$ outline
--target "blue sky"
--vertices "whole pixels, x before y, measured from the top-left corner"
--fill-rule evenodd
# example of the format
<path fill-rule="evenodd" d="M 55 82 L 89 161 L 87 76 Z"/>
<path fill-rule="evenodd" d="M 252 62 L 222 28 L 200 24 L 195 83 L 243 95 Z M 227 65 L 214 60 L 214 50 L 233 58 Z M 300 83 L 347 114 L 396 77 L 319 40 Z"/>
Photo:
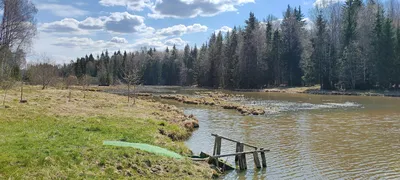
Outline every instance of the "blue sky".
<path fill-rule="evenodd" d="M 315 1 L 321 0 L 33 0 L 39 11 L 37 16 L 38 26 L 38 34 L 34 41 L 31 52 L 28 59 L 33 60 L 43 54 L 51 57 L 54 62 L 61 63 L 76 59 L 76 57 L 92 53 L 97 54 L 107 49 L 111 51 L 122 50 L 132 51 L 144 46 L 161 49 L 176 44 L 180 49 L 187 43 L 191 45 L 201 44 L 207 40 L 212 32 L 219 30 L 226 31 L 236 25 L 243 25 L 252 10 L 260 21 L 270 14 L 280 18 L 287 5 L 296 6 L 301 6 L 306 17 L 309 9 L 313 8 Z"/>

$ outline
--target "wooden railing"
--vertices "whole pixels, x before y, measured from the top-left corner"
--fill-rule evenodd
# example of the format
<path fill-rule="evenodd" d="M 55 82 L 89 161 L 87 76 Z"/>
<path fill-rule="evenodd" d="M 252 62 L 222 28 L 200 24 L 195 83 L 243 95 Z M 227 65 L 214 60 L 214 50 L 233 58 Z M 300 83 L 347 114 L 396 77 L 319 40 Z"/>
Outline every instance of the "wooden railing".
<path fill-rule="evenodd" d="M 255 165 L 257 168 L 261 168 L 261 165 L 265 168 L 267 167 L 265 152 L 269 152 L 270 150 L 265 149 L 256 147 L 256 146 L 245 143 L 240 142 L 235 140 L 215 134 L 211 135 L 215 137 L 215 140 L 212 159 L 213 158 L 215 158 L 217 163 L 218 163 L 218 158 L 233 156 L 235 156 L 235 161 L 239 166 L 240 170 L 244 170 L 247 169 L 246 154 L 253 154 L 254 161 Z M 232 142 L 236 143 L 236 153 L 221 155 L 221 149 L 222 139 Z M 250 151 L 244 152 L 244 148 L 245 146 L 256 149 L 254 151 Z M 261 159 L 261 163 L 259 158 L 258 153 L 260 153 Z"/>

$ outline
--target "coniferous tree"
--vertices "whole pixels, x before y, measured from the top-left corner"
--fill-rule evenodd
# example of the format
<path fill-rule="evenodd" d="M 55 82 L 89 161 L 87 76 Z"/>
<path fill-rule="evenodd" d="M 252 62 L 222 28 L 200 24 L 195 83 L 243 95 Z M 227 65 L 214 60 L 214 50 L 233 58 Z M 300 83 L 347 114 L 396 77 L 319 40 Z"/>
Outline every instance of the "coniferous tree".
<path fill-rule="evenodd" d="M 191 86 L 192 85 L 194 85 L 195 81 L 194 69 L 195 61 L 197 60 L 198 52 L 197 46 L 195 45 L 193 49 L 191 49 L 188 61 L 186 66 L 187 68 L 187 84 Z"/>
<path fill-rule="evenodd" d="M 361 0 L 347 0 L 342 8 L 338 8 L 340 3 L 331 4 L 319 10 L 313 25 L 305 26 L 304 16 L 300 7 L 292 8 L 288 6 L 281 24 L 275 22 L 270 16 L 265 23 L 259 23 L 252 12 L 249 17 L 244 28 L 235 27 L 224 35 L 220 32 L 212 34 L 207 44 L 203 44 L 201 48 L 186 46 L 181 50 L 175 46 L 159 52 L 152 48 L 144 48 L 138 51 L 128 53 L 119 51 L 110 52 L 106 51 L 95 59 L 92 54 L 77 59 L 73 64 L 69 65 L 77 77 L 88 75 L 98 78 L 100 85 L 109 85 L 120 81 L 126 83 L 124 74 L 128 65 L 135 68 L 135 74 L 141 82 L 147 85 L 183 85 L 187 86 L 196 85 L 204 87 L 240 89 L 257 88 L 268 86 L 295 86 L 320 84 L 321 89 L 332 89 L 336 88 L 351 89 L 381 88 L 388 89 L 400 83 L 400 30 L 393 31 L 395 24 L 392 20 L 398 18 L 391 12 L 386 15 L 381 5 L 374 0 L 368 0 L 364 8 Z M 61 68 L 61 75 L 65 77 L 67 66 Z"/>
<path fill-rule="evenodd" d="M 215 33 L 213 33 L 209 41 L 208 48 L 208 54 L 209 68 L 210 68 L 207 74 L 208 79 L 207 86 L 210 87 L 216 87 L 219 85 L 215 82 L 218 82 L 217 76 L 218 68 L 218 63 L 217 54 L 220 52 L 217 52 L 217 46 L 216 41 L 217 43 L 217 38 Z"/>
<path fill-rule="evenodd" d="M 358 13 L 363 3 L 359 0 L 346 0 L 343 10 L 344 15 L 343 16 L 343 27 L 342 34 L 343 38 L 342 47 L 342 57 L 339 59 L 341 60 L 339 68 L 340 75 L 340 79 L 344 88 L 348 88 L 355 89 L 357 84 L 363 79 L 361 75 L 362 71 L 361 56 L 360 47 L 357 41 L 357 26 L 358 24 L 357 19 Z"/>
<path fill-rule="evenodd" d="M 378 69 L 379 75 L 378 73 L 379 80 L 381 87 L 385 88 L 386 89 L 391 87 L 390 85 L 394 82 L 393 79 L 395 75 L 394 73 L 395 71 L 393 67 L 394 63 L 394 35 L 393 30 L 392 23 L 391 19 L 387 18 L 386 17 L 383 27 L 383 31 L 381 41 L 382 41 L 381 45 L 382 55 L 381 59 L 378 65 Z"/>
<path fill-rule="evenodd" d="M 394 77 L 393 75 L 395 85 L 397 89 L 400 88 L 400 27 L 398 27 L 396 31 L 396 41 L 395 52 L 393 65 L 394 73 L 393 71 Z"/>
<path fill-rule="evenodd" d="M 313 44 L 314 50 L 312 54 L 312 59 L 314 67 L 313 66 L 312 71 L 316 71 L 309 74 L 315 73 L 315 75 L 312 75 L 312 78 L 315 78 L 320 85 L 321 89 L 331 89 L 331 85 L 329 76 L 331 69 L 329 59 L 330 61 L 329 55 L 330 57 L 329 51 L 330 51 L 329 47 L 328 36 L 326 26 L 326 22 L 323 18 L 322 12 L 320 12 L 317 18 L 316 23 L 316 30 L 317 28 L 316 36 L 313 40 Z"/>
<path fill-rule="evenodd" d="M 240 84 L 241 88 L 247 89 L 256 88 L 257 88 L 258 84 L 257 81 L 258 73 L 257 68 L 258 70 L 257 61 L 257 49 L 254 42 L 254 32 L 255 30 L 258 26 L 258 22 L 254 14 L 254 13 L 251 12 L 248 20 L 246 20 L 246 26 L 243 37 L 243 41 L 241 65 L 240 76 L 241 77 Z"/>
<path fill-rule="evenodd" d="M 271 82 L 270 83 L 275 86 L 278 86 L 283 83 L 285 74 L 286 64 L 284 60 L 283 62 L 281 57 L 282 55 L 282 42 L 280 32 L 279 30 L 275 30 L 273 37 L 272 45 L 271 49 L 271 61 L 272 66 L 270 69 L 273 71 L 272 76 L 273 81 Z"/>
<path fill-rule="evenodd" d="M 283 52 L 282 57 L 285 61 L 286 68 L 284 71 L 284 81 L 290 86 L 300 86 L 302 83 L 302 71 L 300 67 L 301 56 L 302 54 L 301 42 L 300 37 L 302 29 L 304 25 L 301 12 L 295 8 L 294 10 L 288 5 L 282 24 L 282 28 Z"/>

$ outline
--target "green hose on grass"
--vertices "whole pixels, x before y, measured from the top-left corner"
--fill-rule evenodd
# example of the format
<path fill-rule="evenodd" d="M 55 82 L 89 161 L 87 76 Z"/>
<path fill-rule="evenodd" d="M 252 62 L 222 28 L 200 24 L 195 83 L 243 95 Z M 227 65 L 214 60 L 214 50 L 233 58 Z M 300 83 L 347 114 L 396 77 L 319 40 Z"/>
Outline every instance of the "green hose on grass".
<path fill-rule="evenodd" d="M 174 152 L 160 147 L 147 144 L 139 143 L 133 143 L 117 141 L 105 141 L 104 140 L 103 145 L 115 146 L 120 147 L 130 147 L 142 150 L 143 151 L 144 151 L 156 154 L 167 157 L 169 157 L 177 159 L 183 159 L 183 156 Z"/>

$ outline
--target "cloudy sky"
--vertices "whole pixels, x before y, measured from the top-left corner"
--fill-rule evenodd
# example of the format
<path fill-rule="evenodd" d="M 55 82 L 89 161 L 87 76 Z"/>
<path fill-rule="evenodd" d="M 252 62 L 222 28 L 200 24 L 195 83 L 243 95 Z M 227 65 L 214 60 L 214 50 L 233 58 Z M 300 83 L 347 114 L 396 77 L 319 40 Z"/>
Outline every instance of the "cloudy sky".
<path fill-rule="evenodd" d="M 272 14 L 280 18 L 287 5 L 301 6 L 306 16 L 308 11 L 318 0 L 33 0 L 39 11 L 37 16 L 38 26 L 38 35 L 34 40 L 33 47 L 28 59 L 33 61 L 39 55 L 45 53 L 58 63 L 68 62 L 80 56 L 91 53 L 96 54 L 107 49 L 111 51 L 118 50 L 133 50 L 143 47 L 154 47 L 159 49 L 176 44 L 180 49 L 187 43 L 191 45 L 203 43 L 208 39 L 211 33 L 218 30 L 227 31 L 235 25 L 243 25 L 248 16 L 250 11 L 254 12 L 257 18 L 261 20 Z"/>

